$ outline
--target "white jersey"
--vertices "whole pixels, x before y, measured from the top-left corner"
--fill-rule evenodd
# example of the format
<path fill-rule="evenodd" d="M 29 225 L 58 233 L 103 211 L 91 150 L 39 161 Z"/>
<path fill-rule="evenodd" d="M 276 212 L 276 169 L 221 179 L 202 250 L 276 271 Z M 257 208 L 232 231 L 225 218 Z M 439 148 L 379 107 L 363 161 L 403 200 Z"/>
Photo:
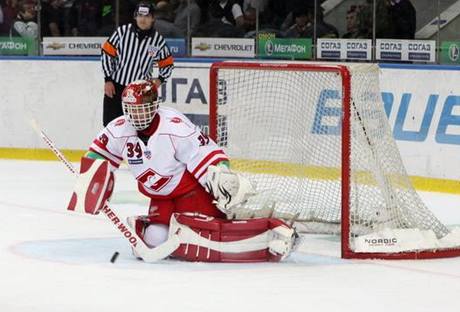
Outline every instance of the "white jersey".
<path fill-rule="evenodd" d="M 228 161 L 228 157 L 216 143 L 201 132 L 199 128 L 181 113 L 171 108 L 161 107 L 158 111 L 153 123 L 154 132 L 148 138 L 147 145 L 142 141 L 137 132 L 126 119 L 124 115 L 110 122 L 101 132 L 91 145 L 90 150 L 99 154 L 108 160 L 117 169 L 122 161 L 126 160 L 131 172 L 138 181 L 139 189 L 145 195 L 155 198 L 173 198 L 186 193 L 192 189 L 199 183 L 205 185 L 208 166 L 216 164 L 221 161 Z"/>

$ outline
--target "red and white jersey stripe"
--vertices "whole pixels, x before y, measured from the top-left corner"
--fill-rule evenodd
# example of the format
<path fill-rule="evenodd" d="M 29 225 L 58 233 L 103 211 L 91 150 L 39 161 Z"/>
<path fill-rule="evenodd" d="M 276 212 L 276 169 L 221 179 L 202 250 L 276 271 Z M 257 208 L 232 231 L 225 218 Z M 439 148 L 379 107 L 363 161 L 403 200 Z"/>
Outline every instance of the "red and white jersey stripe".
<path fill-rule="evenodd" d="M 148 137 L 147 145 L 141 139 L 136 131 L 122 115 L 107 125 L 92 143 L 90 150 L 99 154 L 108 160 L 114 168 L 118 168 L 123 159 L 127 161 L 130 170 L 138 182 L 140 191 L 148 196 L 156 198 L 172 198 L 184 194 L 192 189 L 199 183 L 204 186 L 207 175 L 207 168 L 222 161 L 228 161 L 228 157 L 216 143 L 201 132 L 199 128 L 195 125 L 183 114 L 171 108 L 162 107 L 158 111 L 155 121 L 157 125 L 156 131 Z"/>

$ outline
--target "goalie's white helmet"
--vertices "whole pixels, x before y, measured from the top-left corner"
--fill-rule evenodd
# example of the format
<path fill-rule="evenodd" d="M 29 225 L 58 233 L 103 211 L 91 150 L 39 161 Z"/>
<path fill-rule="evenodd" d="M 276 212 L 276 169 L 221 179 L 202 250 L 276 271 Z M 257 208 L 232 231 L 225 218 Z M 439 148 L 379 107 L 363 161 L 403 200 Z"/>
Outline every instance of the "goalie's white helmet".
<path fill-rule="evenodd" d="M 133 82 L 126 86 L 122 94 L 122 103 L 124 114 L 129 122 L 136 130 L 140 131 L 148 128 L 156 114 L 158 109 L 158 91 L 156 86 L 154 83 L 144 80 L 140 80 Z"/>

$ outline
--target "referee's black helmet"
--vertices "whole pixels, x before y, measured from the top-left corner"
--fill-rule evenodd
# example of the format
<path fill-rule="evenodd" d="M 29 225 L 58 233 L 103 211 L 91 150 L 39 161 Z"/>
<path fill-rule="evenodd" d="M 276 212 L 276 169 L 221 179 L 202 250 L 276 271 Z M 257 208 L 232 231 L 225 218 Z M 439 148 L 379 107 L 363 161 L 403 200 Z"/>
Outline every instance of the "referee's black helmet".
<path fill-rule="evenodd" d="M 139 16 L 145 16 L 152 15 L 152 17 L 155 10 L 155 9 L 154 5 L 150 2 L 146 1 L 140 1 L 136 6 L 134 13 L 134 17 Z"/>

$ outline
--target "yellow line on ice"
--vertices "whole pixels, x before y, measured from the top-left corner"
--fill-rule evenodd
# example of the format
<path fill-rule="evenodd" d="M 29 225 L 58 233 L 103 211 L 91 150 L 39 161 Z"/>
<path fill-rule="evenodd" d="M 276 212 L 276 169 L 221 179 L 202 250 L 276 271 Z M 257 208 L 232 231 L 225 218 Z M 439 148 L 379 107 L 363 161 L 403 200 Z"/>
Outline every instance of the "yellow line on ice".
<path fill-rule="evenodd" d="M 232 168 L 239 169 L 253 173 L 259 173 L 284 176 L 289 177 L 307 177 L 312 179 L 325 180 L 337 180 L 340 176 L 340 170 L 335 168 L 316 166 L 306 166 L 298 164 L 276 162 L 272 161 L 246 160 L 234 159 L 230 161 Z M 410 181 L 416 190 L 456 194 L 460 194 L 460 181 L 456 180 L 442 179 L 417 176 L 410 176 Z M 56 156 L 48 149 L 9 148 L 0 148 L 0 159 L 40 160 L 51 161 L 57 160 Z M 61 150 L 67 159 L 72 162 L 79 162 L 86 150 Z M 360 181 L 369 181 L 369 173 L 361 172 L 355 177 Z M 244 170 L 248 165 L 252 169 Z"/>
<path fill-rule="evenodd" d="M 267 174 L 291 177 L 306 178 L 322 180 L 338 180 L 340 177 L 340 169 L 336 168 L 320 166 L 306 166 L 299 164 L 284 163 L 272 161 L 259 161 L 232 159 L 231 164 L 232 168 L 259 174 Z M 460 180 L 454 180 L 434 178 L 417 176 L 409 176 L 410 182 L 414 188 L 420 191 L 441 192 L 441 193 L 460 194 Z M 369 172 L 359 172 L 354 178 L 359 182 L 365 184 L 372 184 L 374 180 Z M 398 184 L 395 177 L 388 177 L 394 184 Z M 398 182 L 403 186 L 404 181 Z M 251 169 L 244 169 L 249 167 Z"/>
<path fill-rule="evenodd" d="M 33 160 L 54 161 L 58 160 L 54 153 L 48 149 L 41 149 L 19 148 L 0 148 L 0 158 L 3 159 Z M 73 150 L 63 149 L 61 151 L 67 159 L 72 162 L 79 162 L 81 157 L 87 152 L 83 150 Z"/>

